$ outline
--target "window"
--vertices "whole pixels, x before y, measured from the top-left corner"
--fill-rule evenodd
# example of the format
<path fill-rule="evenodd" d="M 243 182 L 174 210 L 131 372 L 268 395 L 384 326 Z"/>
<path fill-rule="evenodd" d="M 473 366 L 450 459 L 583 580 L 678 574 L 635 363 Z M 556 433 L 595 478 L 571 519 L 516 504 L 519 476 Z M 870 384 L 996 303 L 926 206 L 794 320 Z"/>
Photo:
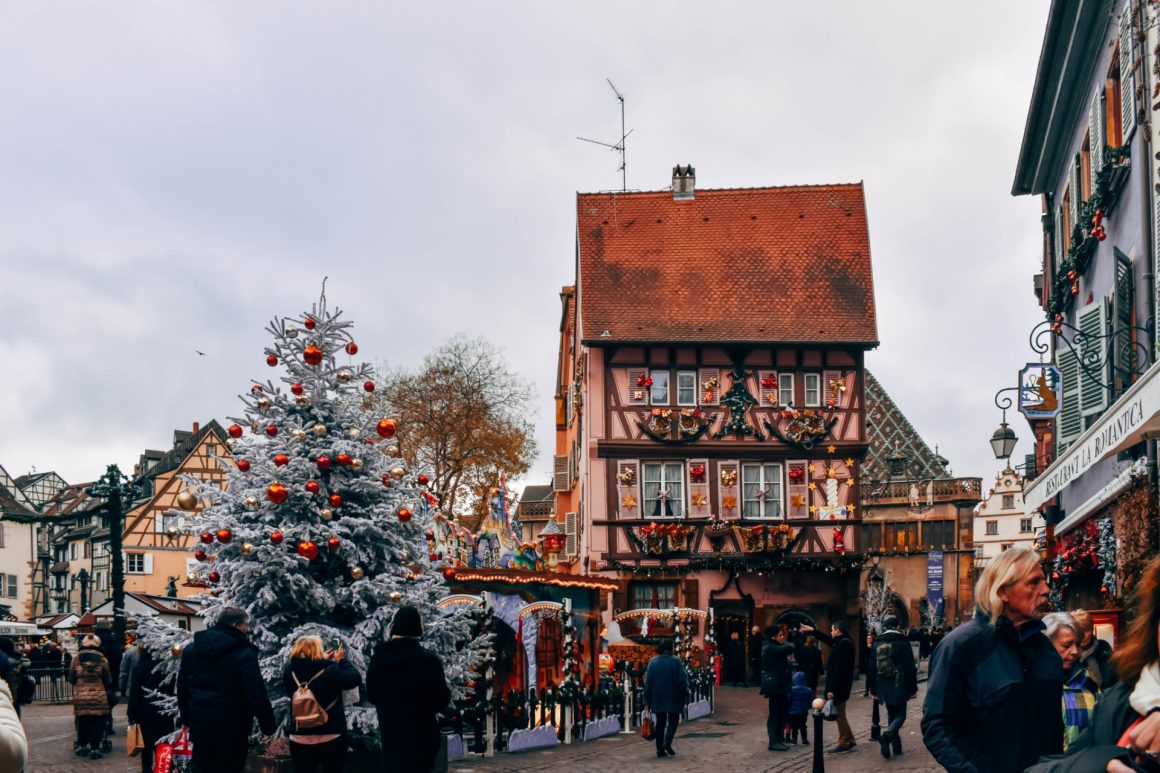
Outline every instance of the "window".
<path fill-rule="evenodd" d="M 782 373 L 778 375 L 778 399 L 780 404 L 784 406 L 792 406 L 794 402 L 794 377 L 792 373 Z"/>
<path fill-rule="evenodd" d="M 1032 518 L 1021 518 L 1020 521 L 1020 533 L 1030 533 L 1033 531 L 1032 524 Z"/>
<path fill-rule="evenodd" d="M 677 404 L 681 406 L 693 406 L 697 405 L 697 385 L 696 380 L 697 374 L 692 371 L 681 371 L 677 373 Z"/>
<path fill-rule="evenodd" d="M 4 548 L 4 525 L 0 522 L 0 548 Z"/>
<path fill-rule="evenodd" d="M 1122 107 L 1119 46 L 1117 45 L 1110 58 L 1111 63 L 1107 77 L 1105 96 L 1105 128 L 1107 146 L 1118 147 L 1123 144 Z"/>
<path fill-rule="evenodd" d="M 651 371 L 650 376 L 652 380 L 652 385 L 650 389 L 650 404 L 655 405 L 669 405 L 669 390 L 668 371 Z"/>
<path fill-rule="evenodd" d="M 881 550 L 882 546 L 882 528 L 880 524 L 871 524 L 863 523 L 860 528 L 861 534 L 860 549 L 864 551 L 872 551 Z"/>
<path fill-rule="evenodd" d="M 182 526 L 182 516 L 179 514 L 163 513 L 154 521 L 159 528 L 159 532 L 168 533 L 170 529 L 176 529 L 180 530 Z"/>
<path fill-rule="evenodd" d="M 919 545 L 918 522 L 902 522 L 885 524 L 885 549 L 892 550 L 911 548 L 917 548 Z"/>
<path fill-rule="evenodd" d="M 632 586 L 632 599 L 633 609 L 670 609 L 676 607 L 676 585 L 659 583 L 639 583 Z"/>
<path fill-rule="evenodd" d="M 1079 202 L 1085 202 L 1091 197 L 1091 177 L 1090 130 L 1085 132 L 1085 138 L 1076 161 L 1077 165 L 1077 171 L 1079 175 L 1081 197 Z"/>
<path fill-rule="evenodd" d="M 984 545 L 977 545 L 974 549 L 974 556 L 977 558 L 981 558 L 985 557 L 984 552 Z"/>
<path fill-rule="evenodd" d="M 79 555 L 78 545 L 75 541 L 69 544 L 69 556 L 70 560 L 74 560 L 78 559 Z"/>
<path fill-rule="evenodd" d="M 5 586 L 6 592 L 6 597 L 10 599 L 16 599 L 18 595 L 18 575 L 14 574 L 7 574 Z"/>
<path fill-rule="evenodd" d="M 651 517 L 682 517 L 684 513 L 684 465 L 680 462 L 667 462 L 663 463 L 643 463 L 643 494 L 645 515 Z"/>
<path fill-rule="evenodd" d="M 1002 495 L 1002 509 L 1006 510 L 1010 509 L 1014 509 L 1014 495 Z"/>
<path fill-rule="evenodd" d="M 922 527 L 924 544 L 927 548 L 936 550 L 953 548 L 955 543 L 955 522 L 950 520 L 924 522 Z"/>
<path fill-rule="evenodd" d="M 83 545 L 83 558 L 90 558 L 91 554 L 91 541 L 86 540 Z"/>
<path fill-rule="evenodd" d="M 743 464 L 742 469 L 742 518 L 781 518 L 783 514 L 782 501 L 782 466 L 778 464 Z"/>
<path fill-rule="evenodd" d="M 1001 550 L 1004 551 L 1008 550 L 1012 547 L 1012 543 L 1003 543 L 1001 546 Z"/>
<path fill-rule="evenodd" d="M 986 521 L 986 532 L 985 532 L 987 536 L 998 536 L 998 521 L 990 520 L 992 521 Z"/>
<path fill-rule="evenodd" d="M 821 406 L 821 378 L 820 374 L 814 373 L 804 374 L 804 401 L 806 406 Z"/>
<path fill-rule="evenodd" d="M 145 573 L 145 554 L 139 553 L 127 553 L 125 556 L 125 569 L 126 573 L 139 574 Z"/>

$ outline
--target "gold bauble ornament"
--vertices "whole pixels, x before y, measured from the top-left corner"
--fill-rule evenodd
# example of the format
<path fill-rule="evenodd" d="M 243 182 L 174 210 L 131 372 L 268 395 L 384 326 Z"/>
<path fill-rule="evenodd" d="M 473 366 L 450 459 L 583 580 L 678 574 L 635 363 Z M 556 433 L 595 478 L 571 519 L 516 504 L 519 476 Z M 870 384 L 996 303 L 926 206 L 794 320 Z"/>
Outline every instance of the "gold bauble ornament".
<path fill-rule="evenodd" d="M 325 425 L 320 424 L 316 424 L 312 429 L 314 435 L 319 438 L 324 437 L 327 433 L 327 429 Z"/>
<path fill-rule="evenodd" d="M 405 471 L 401 466 L 396 466 L 391 468 L 388 472 L 389 475 L 396 480 L 401 480 L 405 475 Z"/>
<path fill-rule="evenodd" d="M 333 511 L 328 508 L 324 508 L 319 511 L 320 517 L 325 521 L 330 521 L 333 517 Z"/>
<path fill-rule="evenodd" d="M 248 556 L 252 555 L 255 549 L 253 545 L 247 542 L 241 545 L 241 550 L 242 554 Z"/>
<path fill-rule="evenodd" d="M 177 495 L 176 502 L 179 507 L 184 510 L 193 510 L 197 505 L 198 500 L 193 494 L 188 491 L 182 491 Z"/>
<path fill-rule="evenodd" d="M 358 427 L 353 427 L 349 429 L 348 428 L 347 433 L 348 437 L 353 440 L 357 440 L 361 435 L 361 431 Z"/>
<path fill-rule="evenodd" d="M 352 375 L 350 371 L 343 369 L 338 371 L 335 375 L 336 379 L 339 383 L 345 384 L 350 382 L 352 378 Z"/>
<path fill-rule="evenodd" d="M 256 497 L 251 495 L 252 496 L 246 496 L 243 501 L 245 507 L 250 510 L 257 510 L 260 504 L 259 501 Z"/>
<path fill-rule="evenodd" d="M 389 457 L 398 457 L 400 452 L 397 445 L 391 444 L 393 445 L 386 445 L 380 446 L 380 452 Z"/>
<path fill-rule="evenodd" d="M 362 460 L 356 458 L 351 461 L 351 467 L 353 471 L 359 472 L 363 470 L 364 464 Z"/>
<path fill-rule="evenodd" d="M 293 440 L 302 442 L 305 439 L 306 435 L 305 431 L 300 428 L 296 428 L 290 431 L 290 435 Z"/>
<path fill-rule="evenodd" d="M 397 591 L 392 591 L 389 595 L 390 600 L 394 603 L 398 603 L 402 600 L 402 595 Z"/>
<path fill-rule="evenodd" d="M 265 412 L 269 410 L 272 405 L 271 399 L 264 397 L 257 399 L 255 404 L 260 411 Z"/>
<path fill-rule="evenodd" d="M 294 399 L 296 405 L 300 407 L 304 407 L 310 405 L 310 398 L 305 395 L 297 395 Z"/>
<path fill-rule="evenodd" d="M 175 644 L 171 646 L 170 651 L 173 657 L 181 657 L 183 650 L 183 646 L 180 644 Z"/>
<path fill-rule="evenodd" d="M 365 575 L 365 571 L 360 567 L 356 566 L 350 569 L 350 573 L 351 579 L 356 581 L 362 579 Z"/>
<path fill-rule="evenodd" d="M 287 326 L 285 329 L 285 334 L 288 338 L 293 339 L 297 338 L 299 334 L 299 329 L 293 326 Z"/>
<path fill-rule="evenodd" d="M 167 536 L 171 538 L 176 538 L 180 534 L 180 530 L 175 526 L 170 526 L 166 531 Z"/>
<path fill-rule="evenodd" d="M 410 553 L 408 549 L 403 549 L 400 554 L 400 558 L 402 561 L 406 561 L 410 560 Z"/>

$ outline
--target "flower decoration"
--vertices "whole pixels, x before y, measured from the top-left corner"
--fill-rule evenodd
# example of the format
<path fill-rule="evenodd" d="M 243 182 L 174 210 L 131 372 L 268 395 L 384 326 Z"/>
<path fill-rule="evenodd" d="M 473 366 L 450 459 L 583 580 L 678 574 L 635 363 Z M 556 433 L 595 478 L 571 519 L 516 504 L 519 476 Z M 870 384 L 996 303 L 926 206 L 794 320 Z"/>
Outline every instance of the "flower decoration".
<path fill-rule="evenodd" d="M 703 462 L 689 466 L 690 481 L 696 483 L 701 483 L 705 482 L 706 474 L 706 466 Z"/>
<path fill-rule="evenodd" d="M 637 386 L 643 388 L 650 388 L 653 384 L 653 379 L 648 373 L 641 373 L 637 379 Z"/>
<path fill-rule="evenodd" d="M 802 465 L 795 465 L 790 467 L 788 474 L 789 479 L 791 483 L 798 484 L 802 483 L 805 478 L 805 467 Z"/>
<path fill-rule="evenodd" d="M 776 376 L 771 374 L 766 376 L 761 379 L 761 386 L 765 389 L 773 389 L 777 388 L 777 381 Z"/>
<path fill-rule="evenodd" d="M 631 467 L 626 467 L 621 469 L 618 475 L 619 482 L 624 485 L 632 485 L 635 480 L 635 468 Z"/>
<path fill-rule="evenodd" d="M 733 469 L 721 469 L 721 481 L 722 485 L 728 487 L 736 485 L 738 473 Z"/>

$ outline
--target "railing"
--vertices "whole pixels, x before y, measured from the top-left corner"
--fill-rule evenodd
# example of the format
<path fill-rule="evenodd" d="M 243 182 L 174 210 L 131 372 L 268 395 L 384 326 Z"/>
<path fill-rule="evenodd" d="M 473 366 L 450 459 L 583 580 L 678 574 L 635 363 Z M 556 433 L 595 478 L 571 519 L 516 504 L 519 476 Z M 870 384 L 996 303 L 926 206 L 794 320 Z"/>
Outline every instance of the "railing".
<path fill-rule="evenodd" d="M 73 685 L 67 680 L 67 671 L 62 667 L 38 668 L 30 668 L 26 673 L 33 678 L 36 684 L 33 701 L 56 704 L 72 702 L 73 698 Z"/>
<path fill-rule="evenodd" d="M 954 478 L 950 479 L 889 481 L 880 483 L 868 482 L 864 491 L 865 500 L 878 504 L 897 502 L 909 502 L 915 499 L 924 504 L 966 501 L 977 501 L 982 499 L 982 478 Z"/>

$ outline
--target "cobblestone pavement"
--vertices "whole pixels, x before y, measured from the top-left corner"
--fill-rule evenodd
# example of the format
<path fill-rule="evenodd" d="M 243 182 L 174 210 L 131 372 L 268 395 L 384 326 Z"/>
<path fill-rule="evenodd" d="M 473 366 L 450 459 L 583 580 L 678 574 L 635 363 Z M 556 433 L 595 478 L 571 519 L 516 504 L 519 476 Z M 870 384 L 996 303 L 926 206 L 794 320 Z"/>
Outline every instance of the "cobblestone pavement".
<path fill-rule="evenodd" d="M 114 710 L 116 734 L 112 737 L 113 751 L 99 760 L 82 759 L 75 756 L 73 750 L 75 737 L 72 704 L 53 705 L 49 704 L 33 704 L 23 707 L 23 719 L 30 745 L 30 759 L 24 773 L 76 773 L 91 771 L 95 773 L 141 771 L 139 759 L 128 757 L 125 750 L 125 705 L 118 705 Z"/>

